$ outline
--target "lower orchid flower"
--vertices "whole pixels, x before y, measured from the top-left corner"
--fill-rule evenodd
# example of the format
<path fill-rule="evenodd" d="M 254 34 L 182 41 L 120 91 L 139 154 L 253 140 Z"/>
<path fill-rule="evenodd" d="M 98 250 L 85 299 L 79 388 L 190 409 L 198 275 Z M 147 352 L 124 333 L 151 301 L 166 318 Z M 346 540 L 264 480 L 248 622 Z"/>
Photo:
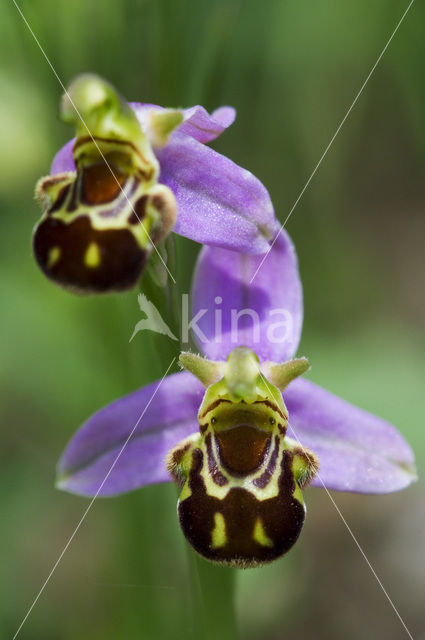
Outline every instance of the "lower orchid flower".
<path fill-rule="evenodd" d="M 261 258 L 212 247 L 203 247 L 196 268 L 193 289 L 193 311 L 199 319 L 196 337 L 206 357 L 184 352 L 179 359 L 186 370 L 147 386 L 99 410 L 79 430 L 68 445 L 58 465 L 58 487 L 77 494 L 111 496 L 159 482 L 175 480 L 181 491 L 177 506 L 181 530 L 195 550 L 209 560 L 238 567 L 255 566 L 273 560 L 289 550 L 300 534 L 306 513 L 302 491 L 308 484 L 332 490 L 381 494 L 403 489 L 415 479 L 414 456 L 410 447 L 393 425 L 348 403 L 307 380 L 298 378 L 309 366 L 305 358 L 292 359 L 298 347 L 302 324 L 302 293 L 295 250 L 286 233 L 282 232 L 252 283 Z"/>
<path fill-rule="evenodd" d="M 39 266 L 47 277 L 66 288 L 79 293 L 97 293 L 127 289 L 136 284 L 153 250 L 172 230 L 195 241 L 251 254 L 267 252 L 275 223 L 273 207 L 267 190 L 253 175 L 205 145 L 216 138 L 235 120 L 235 110 L 230 107 L 221 107 L 210 115 L 200 106 L 181 110 L 136 103 L 128 104 L 109 83 L 94 75 L 86 74 L 77 77 L 71 84 L 61 103 L 61 118 L 76 127 L 76 138 L 67 143 L 55 156 L 50 175 L 38 181 L 36 195 L 43 209 L 43 216 L 35 228 L 33 243 L 34 253 Z"/>

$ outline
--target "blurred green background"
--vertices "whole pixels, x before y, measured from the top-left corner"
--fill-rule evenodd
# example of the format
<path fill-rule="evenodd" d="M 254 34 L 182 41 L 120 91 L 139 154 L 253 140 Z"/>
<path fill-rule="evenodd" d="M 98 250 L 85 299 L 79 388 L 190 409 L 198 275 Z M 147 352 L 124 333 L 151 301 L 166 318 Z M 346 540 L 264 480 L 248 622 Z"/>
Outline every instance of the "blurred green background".
<path fill-rule="evenodd" d="M 48 283 L 37 269 L 31 256 L 30 233 L 40 214 L 32 194 L 36 179 L 49 171 L 51 156 L 73 133 L 57 119 L 60 85 L 11 1 L 3 0 L 0 6 L 0 298 L 1 302 L 0 401 L 1 429 L 0 466 L 0 639 L 11 638 L 87 505 L 87 500 L 54 490 L 55 462 L 75 428 L 98 407 L 164 373 L 147 335 L 140 334 L 129 344 L 129 338 L 140 314 L 135 293 L 80 300 Z M 397 0 L 264 0 L 55 0 L 22 0 L 19 4 L 64 84 L 80 71 L 94 71 L 110 79 L 127 98 L 173 106 L 234 104 L 239 114 L 236 122 L 214 147 L 258 175 L 270 191 L 279 218 L 283 221 L 408 4 Z M 394 422 L 416 450 L 419 474 L 425 462 L 424 397 L 424 261 L 425 75 L 424 5 L 415 3 L 286 227 L 297 245 L 305 296 L 305 324 L 300 353 L 308 355 L 313 365 L 310 378 L 347 399 Z M 170 484 L 96 502 L 19 636 L 28 640 L 188 639 L 193 631 L 186 550 L 175 516 L 176 491 Z M 309 512 L 302 536 L 289 555 L 269 567 L 238 573 L 237 607 L 242 636 L 248 640 L 402 638 L 407 635 L 325 492 L 313 489 L 306 493 Z M 334 494 L 334 498 L 415 639 L 425 638 L 425 504 L 422 480 L 402 493 L 381 497 Z M 179 239 L 179 276 L 186 291 L 198 245 Z"/>

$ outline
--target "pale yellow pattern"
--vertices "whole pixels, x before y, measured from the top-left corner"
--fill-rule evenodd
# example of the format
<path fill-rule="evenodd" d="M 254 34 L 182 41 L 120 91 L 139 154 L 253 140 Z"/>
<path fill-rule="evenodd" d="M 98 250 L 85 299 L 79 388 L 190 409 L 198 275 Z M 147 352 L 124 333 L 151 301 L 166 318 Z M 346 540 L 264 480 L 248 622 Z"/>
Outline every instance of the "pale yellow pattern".
<path fill-rule="evenodd" d="M 100 266 L 101 260 L 100 250 L 98 244 L 92 241 L 89 245 L 85 253 L 84 258 L 84 263 L 86 267 L 91 268 L 96 268 Z"/>
<path fill-rule="evenodd" d="M 226 542 L 226 526 L 224 517 L 221 513 L 217 512 L 214 515 L 214 527 L 211 535 L 213 548 L 219 548 L 225 546 Z"/>
<path fill-rule="evenodd" d="M 61 256 L 61 248 L 57 246 L 55 246 L 50 249 L 48 256 L 47 264 L 48 268 L 51 268 L 57 263 Z"/>
<path fill-rule="evenodd" d="M 261 518 L 257 518 L 254 527 L 253 535 L 253 539 L 257 542 L 262 546 L 267 547 L 273 547 L 273 541 L 269 538 L 265 532 Z"/>

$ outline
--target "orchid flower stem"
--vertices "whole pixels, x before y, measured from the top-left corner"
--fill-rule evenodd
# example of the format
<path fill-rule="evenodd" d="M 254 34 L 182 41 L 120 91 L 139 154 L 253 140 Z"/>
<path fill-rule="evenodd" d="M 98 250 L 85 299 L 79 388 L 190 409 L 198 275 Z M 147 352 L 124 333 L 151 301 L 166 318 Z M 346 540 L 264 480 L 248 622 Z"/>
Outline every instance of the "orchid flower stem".
<path fill-rule="evenodd" d="M 174 242 L 173 238 L 167 238 L 166 243 L 162 243 L 157 247 L 162 260 L 154 253 L 139 283 L 139 289 L 155 307 L 165 322 L 176 337 L 180 336 L 181 330 L 180 325 L 181 321 L 178 303 L 178 284 L 172 282 L 164 265 L 164 261 L 170 270 L 176 271 L 176 260 Z M 173 357 L 178 359 L 179 351 L 179 343 L 172 340 L 168 337 L 152 332 L 151 339 L 155 350 L 159 368 L 162 371 L 168 367 Z"/>
<path fill-rule="evenodd" d="M 236 570 L 212 564 L 201 557 L 187 544 L 185 543 L 188 570 L 191 626 L 188 636 L 191 640 L 229 640 L 237 640 L 238 636 L 235 606 L 235 594 Z"/>
<path fill-rule="evenodd" d="M 238 636 L 235 607 L 235 595 L 236 569 L 215 565 L 205 560 L 189 549 L 192 581 L 197 592 L 199 603 L 201 607 L 202 629 L 203 633 L 197 636 L 207 640 L 214 640 L 218 638 L 222 640 L 237 640 Z"/>
<path fill-rule="evenodd" d="M 237 640 L 237 633 L 234 598 L 236 570 L 215 565 L 206 561 L 199 556 L 187 545 L 187 553 L 190 584 L 191 636 L 195 640 Z M 181 321 L 178 302 L 179 289 L 177 284 L 172 282 L 160 260 L 153 260 L 140 281 L 140 289 L 156 307 L 167 324 L 177 335 L 181 335 L 180 326 Z M 160 335 L 152 334 L 159 366 L 165 368 L 169 366 L 171 360 L 176 354 L 177 343 Z M 175 248 L 173 239 L 169 238 L 166 243 L 158 248 L 171 271 L 176 272 Z"/>
<path fill-rule="evenodd" d="M 174 235 L 170 234 L 164 241 L 165 248 L 167 259 L 167 265 L 177 282 L 174 282 L 168 277 L 167 288 L 168 315 L 171 325 L 177 336 L 181 336 L 181 302 L 180 293 L 181 293 L 178 280 L 177 265 L 177 249 Z"/>
<path fill-rule="evenodd" d="M 188 635 L 190 640 L 205 640 L 206 636 L 205 609 L 205 603 L 199 574 L 196 555 L 186 543 L 185 547 L 187 562 L 188 590 L 188 607 L 190 619 L 190 627 Z"/>

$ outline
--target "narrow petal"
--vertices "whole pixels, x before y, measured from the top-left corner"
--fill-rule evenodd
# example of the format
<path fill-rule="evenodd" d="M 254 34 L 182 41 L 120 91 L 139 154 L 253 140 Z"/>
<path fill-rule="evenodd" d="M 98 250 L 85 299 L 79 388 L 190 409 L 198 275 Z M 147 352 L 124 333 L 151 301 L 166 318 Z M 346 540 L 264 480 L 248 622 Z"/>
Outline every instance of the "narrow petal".
<path fill-rule="evenodd" d="M 378 494 L 393 492 L 408 486 L 416 477 L 413 452 L 399 432 L 388 422 L 356 407 L 307 380 L 299 379 L 290 384 L 283 396 L 288 407 L 290 428 L 288 435 L 299 440 L 301 444 L 312 450 L 319 457 L 319 473 L 313 482 L 313 486 L 342 491 Z"/>
<path fill-rule="evenodd" d="M 192 137 L 202 143 L 207 143 L 215 139 L 227 128 L 233 123 L 236 117 L 236 113 L 235 109 L 229 106 L 224 106 L 214 111 L 211 116 L 202 106 L 198 105 L 184 110 L 184 121 L 179 130 L 181 132 Z"/>
<path fill-rule="evenodd" d="M 215 139 L 227 128 L 234 122 L 236 115 L 235 109 L 229 106 L 224 106 L 219 108 L 210 114 L 200 105 L 181 110 L 184 118 L 183 124 L 179 127 L 179 131 L 189 136 L 202 143 L 206 143 Z M 130 103 L 140 122 L 143 128 L 146 122 L 146 116 L 151 109 L 164 109 L 157 105 L 142 103 Z"/>
<path fill-rule="evenodd" d="M 208 147 L 177 131 L 172 136 L 169 144 L 163 150 L 156 150 L 161 169 L 159 181 L 171 188 L 176 198 L 178 206 L 178 217 L 174 232 L 204 244 L 209 244 L 250 254 L 266 253 L 275 227 L 275 220 L 273 208 L 268 192 L 262 183 L 250 173 Z"/>
<path fill-rule="evenodd" d="M 169 376 L 161 382 L 156 382 L 118 400 L 97 412 L 80 428 L 69 443 L 58 464 L 58 487 L 76 494 L 92 496 L 97 493 L 133 428 L 139 423 L 98 495 L 108 496 L 126 492 L 146 485 L 170 480 L 164 461 L 169 450 L 181 440 L 197 430 L 197 413 L 203 396 L 204 388 L 191 374 L 183 372 Z"/>
<path fill-rule="evenodd" d="M 295 249 L 288 235 L 283 230 L 257 273 L 257 269 L 261 262 L 261 256 L 247 256 L 223 249 L 204 247 L 201 252 L 195 270 L 193 289 L 193 319 L 198 313 L 203 316 L 193 324 L 195 338 L 203 352 L 213 360 L 226 359 L 230 351 L 237 346 L 246 346 L 255 351 L 261 360 L 283 361 L 291 358 L 296 352 L 301 334 L 303 313 L 302 300 L 302 290 Z"/>

